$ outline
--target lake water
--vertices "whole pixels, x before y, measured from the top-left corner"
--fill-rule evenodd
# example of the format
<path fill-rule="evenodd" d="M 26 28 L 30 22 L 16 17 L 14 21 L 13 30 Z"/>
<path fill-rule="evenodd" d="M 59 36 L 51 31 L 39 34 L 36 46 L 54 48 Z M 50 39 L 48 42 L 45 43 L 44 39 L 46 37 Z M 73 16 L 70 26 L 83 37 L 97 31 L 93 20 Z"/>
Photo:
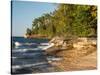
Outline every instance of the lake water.
<path fill-rule="evenodd" d="M 48 41 L 50 40 L 46 39 L 35 39 L 37 38 L 32 39 L 28 39 L 21 37 L 12 37 L 12 52 L 11 50 L 12 54 L 12 58 L 11 56 L 12 62 L 12 74 L 20 74 L 39 73 L 46 72 L 50 72 L 54 71 L 54 67 L 48 63 L 48 59 L 46 58 L 52 57 L 54 56 L 49 56 L 45 55 L 45 50 L 42 49 L 48 45 Z M 17 43 L 16 45 L 14 44 Z"/>

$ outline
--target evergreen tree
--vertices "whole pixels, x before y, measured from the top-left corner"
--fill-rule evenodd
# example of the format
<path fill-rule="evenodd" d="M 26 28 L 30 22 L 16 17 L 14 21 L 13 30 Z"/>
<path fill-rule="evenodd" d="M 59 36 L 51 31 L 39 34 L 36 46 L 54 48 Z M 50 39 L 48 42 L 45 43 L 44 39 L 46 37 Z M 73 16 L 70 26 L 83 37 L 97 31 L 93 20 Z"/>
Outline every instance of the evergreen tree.
<path fill-rule="evenodd" d="M 48 36 L 52 37 L 60 34 L 60 36 L 92 36 L 97 34 L 97 7 L 95 6 L 85 5 L 81 5 L 65 4 L 58 4 L 58 6 L 56 10 L 52 12 L 43 14 L 43 15 L 39 17 L 34 19 L 32 23 L 32 27 L 31 31 L 30 29 L 27 29 L 27 33 L 30 34 L 39 34 Z"/>

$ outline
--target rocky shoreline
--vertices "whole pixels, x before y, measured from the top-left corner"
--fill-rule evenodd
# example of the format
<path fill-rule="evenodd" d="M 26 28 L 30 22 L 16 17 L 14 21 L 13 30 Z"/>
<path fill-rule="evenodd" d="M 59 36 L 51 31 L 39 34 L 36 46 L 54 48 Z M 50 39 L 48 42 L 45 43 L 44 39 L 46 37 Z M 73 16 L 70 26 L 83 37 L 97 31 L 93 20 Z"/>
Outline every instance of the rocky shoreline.
<path fill-rule="evenodd" d="M 66 38 L 57 36 L 53 38 L 49 41 L 49 43 L 53 43 L 54 45 L 54 46 L 49 48 L 45 50 L 45 54 L 47 55 L 60 57 L 63 60 L 55 61 L 49 61 L 48 63 L 52 64 L 51 65 L 56 67 L 57 71 L 61 71 L 59 72 L 66 71 L 70 71 L 85 70 L 92 70 L 97 68 L 97 37 L 82 37 Z M 37 37 L 36 35 L 36 38 L 46 38 L 44 37 L 39 37 L 41 36 Z M 32 37 L 26 37 L 29 38 L 34 38 Z"/>
<path fill-rule="evenodd" d="M 55 37 L 48 43 L 54 43 L 55 45 L 51 48 L 47 49 L 46 52 L 48 55 L 54 55 L 62 58 L 62 60 L 53 62 L 51 62 L 51 64 L 58 67 L 59 68 L 61 68 L 59 69 L 63 71 L 67 71 L 82 70 L 89 70 L 96 69 L 97 67 L 97 39 L 94 37 L 88 37 L 90 38 L 84 37 L 80 37 L 72 39 L 70 38 L 71 39 L 66 39 L 59 37 Z"/>

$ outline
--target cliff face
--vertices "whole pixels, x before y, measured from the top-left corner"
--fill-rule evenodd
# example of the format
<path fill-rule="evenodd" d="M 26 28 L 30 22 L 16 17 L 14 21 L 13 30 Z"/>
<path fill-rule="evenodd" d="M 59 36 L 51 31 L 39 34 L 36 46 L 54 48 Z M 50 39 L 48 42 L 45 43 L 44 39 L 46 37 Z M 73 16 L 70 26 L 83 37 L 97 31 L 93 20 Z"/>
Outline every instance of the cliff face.
<path fill-rule="evenodd" d="M 50 43 L 54 43 L 56 47 L 60 47 L 59 46 L 62 48 L 66 48 L 66 49 L 71 46 L 74 48 L 80 49 L 87 46 L 88 45 L 96 45 L 97 43 L 96 38 L 92 37 L 92 38 L 83 37 L 73 38 L 66 38 L 68 39 L 61 37 L 53 37 L 55 38 L 51 39 Z"/>
<path fill-rule="evenodd" d="M 51 44 L 51 42 L 55 44 L 56 45 L 52 48 L 47 50 L 47 52 L 48 54 L 58 56 L 62 58 L 64 60 L 57 62 L 50 63 L 53 65 L 59 67 L 62 71 L 66 71 L 79 70 L 89 70 L 96 69 L 97 65 L 96 67 L 97 63 L 97 43 L 96 38 L 91 38 L 81 37 L 73 39 L 64 39 L 56 37 L 57 38 L 53 38 L 50 42 Z"/>

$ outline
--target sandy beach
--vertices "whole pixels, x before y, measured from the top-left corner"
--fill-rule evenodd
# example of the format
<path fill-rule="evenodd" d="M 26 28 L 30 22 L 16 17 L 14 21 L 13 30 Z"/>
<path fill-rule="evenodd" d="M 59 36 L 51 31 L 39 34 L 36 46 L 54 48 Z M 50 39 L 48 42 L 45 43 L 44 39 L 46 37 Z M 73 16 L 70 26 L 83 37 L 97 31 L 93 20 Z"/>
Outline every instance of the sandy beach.
<path fill-rule="evenodd" d="M 71 48 L 63 50 L 56 49 L 54 48 L 50 49 L 47 51 L 49 54 L 61 57 L 63 59 L 61 61 L 53 62 L 51 64 L 58 67 L 61 71 L 73 71 L 86 70 L 90 70 L 97 69 L 97 50 L 96 45 L 91 45 L 87 44 L 89 45 L 84 44 L 87 45 L 79 49 L 75 48 Z M 53 49 L 55 50 L 52 50 Z"/>

